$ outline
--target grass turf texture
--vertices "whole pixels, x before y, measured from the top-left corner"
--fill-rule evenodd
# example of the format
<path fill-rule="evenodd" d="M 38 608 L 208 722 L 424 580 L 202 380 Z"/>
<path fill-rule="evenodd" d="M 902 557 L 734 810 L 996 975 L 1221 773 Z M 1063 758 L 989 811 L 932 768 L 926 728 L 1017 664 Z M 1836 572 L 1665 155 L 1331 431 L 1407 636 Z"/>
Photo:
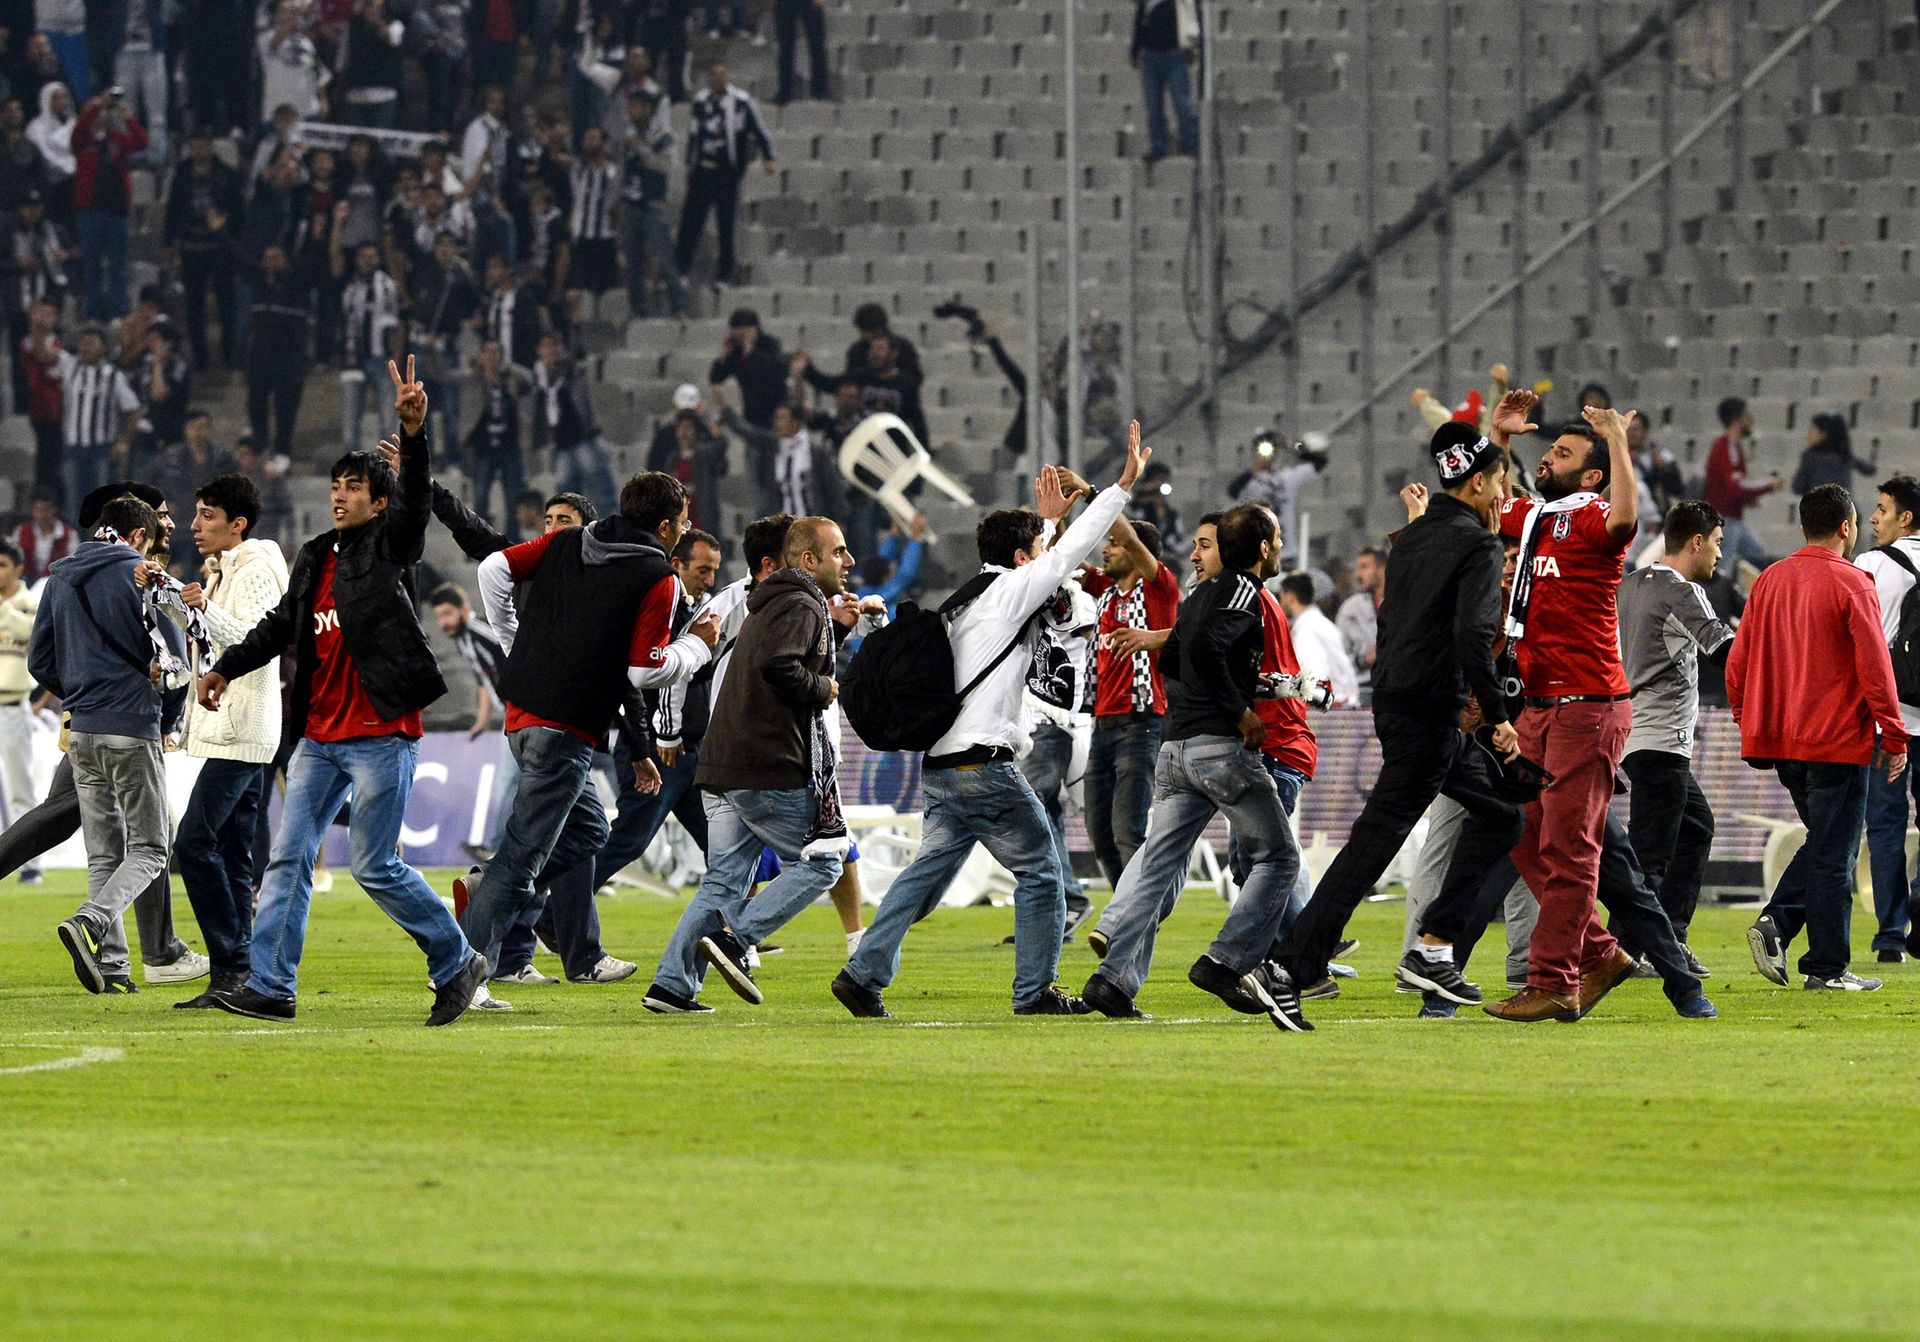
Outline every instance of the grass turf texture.
<path fill-rule="evenodd" d="M 1229 1012 L 1184 982 L 1221 909 L 1196 890 L 1165 929 L 1144 1023 L 1010 1017 L 1010 911 L 940 912 L 909 940 L 892 1022 L 853 1022 L 826 993 L 843 941 L 829 909 L 803 914 L 761 973 L 769 1004 L 754 1010 L 710 981 L 711 1018 L 654 1018 L 639 1002 L 679 905 L 630 894 L 602 904 L 606 944 L 644 966 L 626 985 L 505 988 L 517 1011 L 430 1032 L 421 956 L 348 882 L 315 901 L 298 1021 L 286 1027 L 169 1008 L 202 984 L 96 999 L 79 990 L 52 927 L 77 902 L 78 878 L 61 874 L 40 891 L 0 895 L 0 1336 L 42 1338 L 1196 1338 L 1234 1334 L 1344 1339 L 1913 1337 L 1920 1308 L 1909 1163 L 1920 1100 L 1913 1043 L 1920 969 L 1894 969 L 1882 994 L 1820 996 L 1768 986 L 1752 972 L 1742 937 L 1749 915 L 1712 910 L 1694 928 L 1722 1020 L 1678 1022 L 1653 982 L 1629 981 L 1581 1025 L 1414 1021 L 1417 999 L 1391 992 L 1401 907 L 1366 906 L 1353 929 L 1364 941 L 1340 1001 L 1307 1005 L 1319 1032 L 1298 1038 Z M 19 1073 L 90 1048 L 120 1051 L 111 1062 Z M 1061 978 L 1076 989 L 1094 962 L 1079 943 L 1066 951 Z M 1493 937 L 1479 979 L 1497 986 Z"/>

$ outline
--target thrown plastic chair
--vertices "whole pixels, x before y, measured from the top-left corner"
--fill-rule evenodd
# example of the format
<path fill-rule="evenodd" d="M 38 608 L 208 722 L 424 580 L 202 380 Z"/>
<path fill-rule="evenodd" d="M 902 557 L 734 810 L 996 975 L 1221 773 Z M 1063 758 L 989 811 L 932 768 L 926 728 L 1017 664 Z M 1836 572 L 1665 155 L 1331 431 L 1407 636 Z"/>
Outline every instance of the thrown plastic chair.
<path fill-rule="evenodd" d="M 959 504 L 970 507 L 977 506 L 971 494 L 931 462 L 930 456 L 904 421 L 892 413 L 872 414 L 855 426 L 839 448 L 838 463 L 841 474 L 858 489 L 878 500 L 904 531 L 912 525 L 917 510 L 905 492 L 917 481 L 924 481 Z"/>

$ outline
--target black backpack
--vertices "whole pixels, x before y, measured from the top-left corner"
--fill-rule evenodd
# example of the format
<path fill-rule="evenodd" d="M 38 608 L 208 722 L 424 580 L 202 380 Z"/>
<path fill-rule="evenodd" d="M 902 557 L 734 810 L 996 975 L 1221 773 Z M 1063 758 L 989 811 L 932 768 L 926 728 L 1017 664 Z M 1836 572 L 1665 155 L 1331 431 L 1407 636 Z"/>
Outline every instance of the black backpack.
<path fill-rule="evenodd" d="M 1902 601 L 1897 629 L 1889 649 L 1896 681 L 1897 697 L 1902 704 L 1920 705 L 1920 573 L 1908 556 L 1894 545 L 1876 547 L 1877 552 L 1885 554 L 1915 579 Z"/>
<path fill-rule="evenodd" d="M 881 751 L 926 752 L 950 730 L 966 698 L 1028 637 L 1024 623 L 1009 643 L 968 685 L 955 690 L 956 671 L 948 628 L 948 617 L 975 600 L 998 574 L 980 573 L 966 583 L 936 610 L 902 602 L 893 621 L 865 637 L 840 684 L 838 699 L 847 720 L 868 748 Z"/>

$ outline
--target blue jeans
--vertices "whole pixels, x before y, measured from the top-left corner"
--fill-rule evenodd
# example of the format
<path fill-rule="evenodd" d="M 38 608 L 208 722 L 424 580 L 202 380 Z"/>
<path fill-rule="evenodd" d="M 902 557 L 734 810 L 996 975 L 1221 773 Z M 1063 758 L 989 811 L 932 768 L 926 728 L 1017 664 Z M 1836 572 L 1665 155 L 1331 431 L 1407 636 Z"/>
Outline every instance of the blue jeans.
<path fill-rule="evenodd" d="M 592 500 L 602 516 L 610 515 L 615 509 L 618 493 L 603 440 L 596 435 L 568 448 L 556 448 L 553 455 L 557 492 L 580 492 Z"/>
<path fill-rule="evenodd" d="M 1188 64 L 1184 52 L 1176 50 L 1164 52 L 1142 51 L 1140 68 L 1147 116 L 1150 152 L 1155 158 L 1167 156 L 1170 149 L 1164 102 L 1171 97 L 1177 118 L 1182 154 L 1197 154 L 1198 140 L 1197 114 L 1191 96 Z"/>
<path fill-rule="evenodd" d="M 892 883 L 846 970 L 852 978 L 873 991 L 884 989 L 897 976 L 901 943 L 912 925 L 933 912 L 978 842 L 1015 877 L 1015 967 L 1012 1000 L 1016 1008 L 1038 999 L 1055 980 L 1064 928 L 1066 875 L 1061 868 L 1052 833 L 1038 798 L 1010 761 L 995 761 L 972 768 L 934 769 L 923 773 L 924 818 L 921 847 L 907 868 Z"/>
<path fill-rule="evenodd" d="M 1784 945 L 1805 928 L 1809 945 L 1797 964 L 1800 973 L 1829 978 L 1845 971 L 1849 963 L 1853 874 L 1864 827 L 1869 768 L 1863 765 L 1818 762 L 1776 761 L 1776 771 L 1808 833 L 1805 844 L 1790 861 L 1763 913 L 1773 919 Z"/>
<path fill-rule="evenodd" d="M 396 850 L 418 759 L 419 741 L 400 736 L 382 736 L 327 743 L 302 738 L 289 761 L 281 824 L 266 871 L 250 949 L 250 988 L 282 1001 L 294 998 L 311 901 L 313 865 L 328 829 L 350 795 L 351 874 L 383 911 L 412 936 L 427 956 L 430 980 L 439 987 L 464 969 L 473 952 L 451 913 L 420 874 L 400 859 Z"/>
<path fill-rule="evenodd" d="M 1283 809 L 1290 819 L 1295 814 L 1300 793 L 1308 778 L 1263 752 L 1259 760 L 1273 780 Z M 1287 901 L 1278 936 L 1283 938 L 1310 898 L 1312 891 L 1312 879 L 1304 859 L 1300 862 L 1294 885 Z M 1228 849 L 1228 867 L 1236 885 L 1244 885 L 1250 872 L 1251 860 L 1237 832 L 1230 831 Z"/>
<path fill-rule="evenodd" d="M 1108 952 L 1098 972 L 1132 999 L 1150 972 L 1157 929 L 1174 908 L 1182 892 L 1193 846 L 1216 813 L 1223 811 L 1246 849 L 1249 876 L 1207 954 L 1241 975 L 1259 965 L 1274 944 L 1297 878 L 1300 858 L 1275 782 L 1256 755 L 1233 737 L 1206 736 L 1164 743 L 1156 766 L 1154 819 L 1148 839 L 1129 864 L 1099 926 L 1108 934 Z"/>
<path fill-rule="evenodd" d="M 808 789 L 703 791 L 709 834 L 708 868 L 694 897 L 680 919 L 661 958 L 655 982 L 686 998 L 698 994 L 702 972 L 698 948 L 701 939 L 727 927 L 746 946 L 762 941 L 833 887 L 842 872 L 843 858 L 830 854 L 801 859 L 801 851 L 814 818 L 815 804 Z M 772 848 L 782 861 L 782 872 L 749 899 L 763 847 Z"/>
<path fill-rule="evenodd" d="M 699 744 L 684 747 L 672 767 L 662 767 L 660 792 L 650 796 L 631 786 L 631 767 L 623 746 L 616 754 L 629 785 L 620 795 L 618 814 L 612 825 L 610 839 L 600 855 L 600 871 L 610 877 L 644 853 L 670 814 L 678 817 L 704 854 L 709 848 L 708 820 L 701 793 L 693 786 L 699 758 Z"/>
<path fill-rule="evenodd" d="M 1063 875 L 1069 887 L 1077 888 L 1065 835 L 1062 794 L 1068 786 L 1074 745 L 1073 734 L 1051 719 L 1042 717 L 1034 725 L 1029 753 L 1020 760 L 1017 767 L 1035 793 L 1047 820 Z"/>
<path fill-rule="evenodd" d="M 1920 871 L 1916 871 L 1909 884 L 1905 849 L 1910 817 L 1908 798 L 1910 792 L 1920 798 L 1920 772 L 1910 767 L 1900 780 L 1889 783 L 1883 770 L 1870 770 L 1866 798 L 1865 826 L 1877 927 L 1872 943 L 1873 951 L 1904 949 L 1912 899 L 1920 897 Z"/>
<path fill-rule="evenodd" d="M 383 437 L 397 432 L 397 422 L 392 399 L 383 389 L 389 382 L 385 357 L 367 359 L 358 369 L 344 369 L 341 374 L 342 406 L 342 452 L 352 452 L 365 448 L 361 435 L 362 420 L 369 398 L 373 403 L 378 434 Z"/>
<path fill-rule="evenodd" d="M 82 209 L 77 216 L 82 271 L 80 292 L 86 316 L 91 321 L 105 321 L 127 313 L 127 270 L 130 221 L 125 213 Z"/>
<path fill-rule="evenodd" d="M 1100 719 L 1095 719 L 1085 778 L 1085 817 L 1087 834 L 1097 860 L 1110 886 L 1117 888 L 1121 874 L 1146 837 L 1147 822 L 1153 804 L 1156 761 L 1161 742 L 1163 719 L 1156 715 L 1104 729 Z"/>
<path fill-rule="evenodd" d="M 472 885 L 462 925 L 469 941 L 495 964 L 502 940 L 523 914 L 539 905 L 539 879 L 543 872 L 562 873 L 587 860 L 604 844 L 609 830 L 599 796 L 591 784 L 592 745 L 574 734 L 550 727 L 526 727 L 509 734 L 509 745 L 521 771 L 514 800 L 499 847 L 481 875 Z"/>
<path fill-rule="evenodd" d="M 253 838 L 266 784 L 267 765 L 239 760 L 207 759 L 201 769 L 175 835 L 174 860 L 203 935 L 216 979 L 240 980 L 247 974 L 253 917 Z"/>

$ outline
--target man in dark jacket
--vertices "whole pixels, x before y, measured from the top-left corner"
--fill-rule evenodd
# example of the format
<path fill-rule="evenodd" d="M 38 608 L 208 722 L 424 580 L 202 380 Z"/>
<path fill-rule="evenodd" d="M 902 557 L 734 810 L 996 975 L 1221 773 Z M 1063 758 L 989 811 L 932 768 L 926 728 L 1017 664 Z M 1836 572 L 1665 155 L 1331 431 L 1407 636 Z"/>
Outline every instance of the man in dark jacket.
<path fill-rule="evenodd" d="M 671 476 L 643 472 L 622 488 L 620 513 L 586 527 L 559 529 L 489 556 L 480 564 L 479 579 L 487 615 L 509 656 L 501 679 L 506 731 L 521 774 L 499 847 L 481 877 L 468 879 L 465 929 L 491 959 L 514 922 L 537 904 L 540 874 L 565 872 L 591 857 L 608 840 L 608 822 L 591 778 L 593 758 L 632 688 L 659 688 L 687 678 L 706 665 L 718 636 L 718 621 L 707 618 L 675 638 L 672 627 L 681 592 L 667 557 L 685 527 L 686 494 Z M 659 784 L 651 760 L 638 767 Z M 527 584 L 523 600 L 516 600 L 514 584 Z"/>
<path fill-rule="evenodd" d="M 743 418 L 758 429 L 771 429 L 774 409 L 788 399 L 788 366 L 777 339 L 763 333 L 757 314 L 752 309 L 740 308 L 729 316 L 729 330 L 720 354 L 709 369 L 709 385 L 718 387 L 730 378 L 739 382 Z"/>
<path fill-rule="evenodd" d="M 708 824 L 708 869 L 691 904 L 677 924 L 643 1004 L 662 1014 L 710 1011 L 697 1000 L 705 959 L 744 1000 L 757 1005 L 763 998 L 746 965 L 746 947 L 763 941 L 836 884 L 849 846 L 838 803 L 833 747 L 821 717 L 839 693 L 833 674 L 837 647 L 857 617 L 853 603 L 830 604 L 855 564 L 838 526 L 828 518 L 808 517 L 793 521 L 783 553 L 786 567 L 755 586 L 716 701 L 694 782 L 704 793 Z M 771 848 L 784 864 L 781 873 L 749 900 L 762 849 Z"/>
<path fill-rule="evenodd" d="M 188 154 L 175 168 L 168 194 L 165 224 L 165 244 L 177 255 L 186 304 L 186 319 L 195 369 L 205 370 L 209 363 L 205 310 L 209 291 L 214 298 L 221 324 L 223 366 L 235 366 L 239 360 L 234 263 L 243 207 L 241 174 L 213 156 L 211 135 L 199 126 L 188 140 Z"/>
<path fill-rule="evenodd" d="M 1442 926 L 1484 871 L 1509 851 L 1518 838 L 1518 817 L 1511 806 L 1490 794 L 1479 747 L 1458 728 L 1458 717 L 1470 691 L 1481 710 L 1493 751 L 1510 760 L 1519 747 L 1492 664 L 1503 550 L 1487 523 L 1501 496 L 1507 470 L 1501 450 L 1471 426 L 1452 421 L 1437 428 L 1429 445 L 1444 490 L 1396 540 L 1381 609 L 1374 675 L 1374 719 L 1383 759 L 1378 779 L 1344 846 L 1275 956 L 1297 986 L 1311 986 L 1327 976 L 1327 959 L 1355 911 L 1436 796 L 1445 793 L 1470 811 L 1442 893 L 1428 913 L 1422 930 Z M 1461 1004 L 1480 1002 L 1479 990 L 1464 980 L 1453 963 L 1451 939 L 1428 935 L 1401 962 L 1400 981 Z"/>
<path fill-rule="evenodd" d="M 161 530 L 157 516 L 147 504 L 125 496 L 109 503 L 101 514 L 101 531 L 52 568 L 30 644 L 27 664 L 36 682 L 61 699 L 70 719 L 69 753 L 89 862 L 88 899 L 57 930 L 82 985 L 91 993 L 133 993 L 123 913 L 166 867 L 170 836 L 161 748 L 162 704 L 155 647 L 143 615 L 143 600 L 132 579 L 146 541 Z"/>
<path fill-rule="evenodd" d="M 268 457 L 290 458 L 293 432 L 303 392 L 312 324 L 312 280 L 295 272 L 283 247 L 271 245 L 261 254 L 258 273 L 251 286 L 252 303 L 246 359 L 248 416 L 256 445 Z"/>
<path fill-rule="evenodd" d="M 327 829 L 351 793 L 352 875 L 426 953 L 436 999 L 426 1025 L 445 1025 L 464 1013 L 485 981 L 488 968 L 425 879 L 396 855 L 402 820 L 411 791 L 422 732 L 419 712 L 447 690 L 409 594 L 409 571 L 421 558 L 430 512 L 429 449 L 423 432 L 429 403 L 409 355 L 406 378 L 389 362 L 402 436 L 399 478 L 376 453 L 349 453 L 334 464 L 331 489 L 332 529 L 303 545 L 295 559 L 287 594 L 244 640 L 227 651 L 199 684 L 201 706 L 215 712 L 229 680 L 265 666 L 292 643 L 295 668 L 290 720 L 302 737 L 289 763 L 281 826 L 266 870 L 251 948 L 251 975 L 245 987 L 217 996 L 218 1005 L 235 1014 L 270 1020 L 292 1020 L 316 857 Z"/>

